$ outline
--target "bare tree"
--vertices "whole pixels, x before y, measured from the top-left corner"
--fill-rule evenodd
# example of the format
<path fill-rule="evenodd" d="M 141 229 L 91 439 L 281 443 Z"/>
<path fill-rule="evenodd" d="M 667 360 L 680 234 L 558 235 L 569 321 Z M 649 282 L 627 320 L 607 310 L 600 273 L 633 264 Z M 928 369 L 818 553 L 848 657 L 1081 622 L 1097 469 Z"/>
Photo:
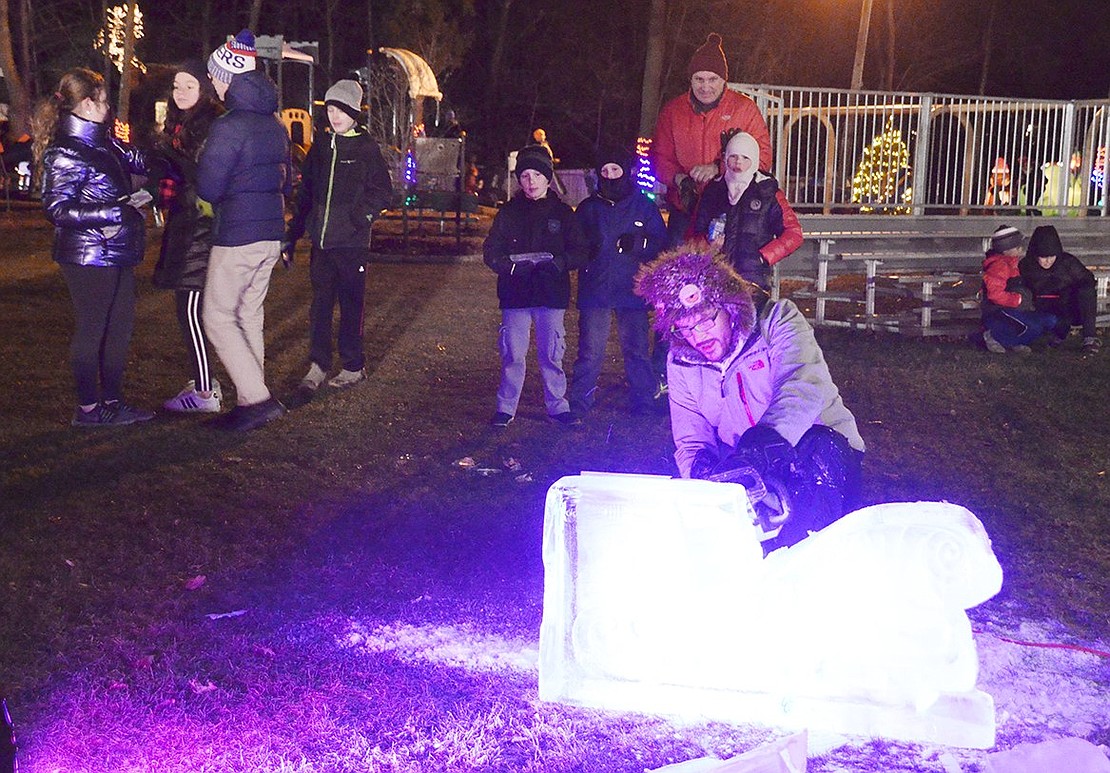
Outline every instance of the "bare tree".
<path fill-rule="evenodd" d="M 887 66 L 884 81 L 884 89 L 892 92 L 895 74 L 895 33 L 894 0 L 886 0 L 887 54 Z"/>
<path fill-rule="evenodd" d="M 251 4 L 248 28 L 254 33 L 257 34 L 260 21 L 262 0 L 251 0 Z"/>
<path fill-rule="evenodd" d="M 660 106 L 662 86 L 661 82 L 665 41 L 666 0 L 651 0 L 644 74 L 641 92 L 641 107 L 639 127 L 639 137 L 649 137 L 653 135 Z"/>
<path fill-rule="evenodd" d="M 30 111 L 30 96 L 26 86 L 16 66 L 12 41 L 8 0 L 0 0 L 0 61 L 9 90 L 10 102 L 10 121 L 11 135 L 17 137 L 29 131 Z"/>
<path fill-rule="evenodd" d="M 117 114 L 120 120 L 126 124 L 129 120 L 130 97 L 134 71 L 132 61 L 134 57 L 135 37 L 135 25 L 137 5 L 134 1 L 123 6 L 126 17 L 124 28 L 124 40 L 123 55 L 120 69 L 121 73 L 119 98 Z M 107 20 L 105 20 L 107 36 Z"/>
<path fill-rule="evenodd" d="M 978 92 L 979 96 L 985 94 L 991 57 L 991 53 L 993 33 L 997 9 L 997 0 L 988 0 L 987 20 L 983 36 L 982 49 L 982 60 Z"/>

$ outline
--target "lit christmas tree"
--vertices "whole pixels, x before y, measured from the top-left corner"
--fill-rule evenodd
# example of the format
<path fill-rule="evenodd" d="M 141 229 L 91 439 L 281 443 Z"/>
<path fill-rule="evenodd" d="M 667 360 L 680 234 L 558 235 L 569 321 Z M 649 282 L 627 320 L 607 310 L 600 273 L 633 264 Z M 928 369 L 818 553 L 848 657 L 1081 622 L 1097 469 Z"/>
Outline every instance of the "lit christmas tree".
<path fill-rule="evenodd" d="M 650 162 L 649 153 L 652 140 L 650 138 L 638 137 L 636 145 L 636 154 L 637 160 L 636 173 L 636 183 L 643 192 L 654 200 L 656 196 L 654 192 L 656 181 Z"/>
<path fill-rule="evenodd" d="M 902 137 L 901 130 L 894 127 L 894 120 L 891 116 L 881 134 L 873 139 L 869 147 L 864 149 L 862 157 L 852 181 L 852 202 L 861 204 L 860 212 L 877 212 L 888 214 L 909 214 L 912 201 L 912 189 L 910 185 L 910 168 L 908 147 Z"/>
<path fill-rule="evenodd" d="M 107 9 L 105 26 L 98 31 L 94 43 L 94 49 L 99 50 L 105 50 L 118 71 L 123 73 L 123 62 L 127 21 L 127 15 L 130 9 L 134 8 L 134 40 L 139 40 L 144 36 L 143 15 L 137 4 L 131 5 L 126 5 L 117 6 Z M 147 67 L 133 54 L 131 62 L 131 66 L 145 73 Z"/>

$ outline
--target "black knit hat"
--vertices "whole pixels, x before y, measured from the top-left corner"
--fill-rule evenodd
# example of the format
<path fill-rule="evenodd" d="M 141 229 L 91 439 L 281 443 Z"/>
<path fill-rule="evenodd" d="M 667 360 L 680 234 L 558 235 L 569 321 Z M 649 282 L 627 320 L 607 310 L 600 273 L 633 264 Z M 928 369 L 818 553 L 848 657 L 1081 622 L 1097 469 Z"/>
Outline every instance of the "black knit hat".
<path fill-rule="evenodd" d="M 540 172 L 550 182 L 554 176 L 553 159 L 547 149 L 539 145 L 528 145 L 518 151 L 516 161 L 515 174 L 518 180 L 525 170 L 530 169 Z"/>

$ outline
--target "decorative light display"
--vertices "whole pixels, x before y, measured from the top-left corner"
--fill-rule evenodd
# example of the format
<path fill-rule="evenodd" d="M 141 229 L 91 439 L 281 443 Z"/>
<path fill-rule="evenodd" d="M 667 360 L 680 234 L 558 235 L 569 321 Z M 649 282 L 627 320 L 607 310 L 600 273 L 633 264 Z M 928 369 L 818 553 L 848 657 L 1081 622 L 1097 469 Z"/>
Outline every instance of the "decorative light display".
<path fill-rule="evenodd" d="M 763 556 L 746 490 L 740 485 L 654 476 L 585 473 L 560 479 L 548 491 L 543 529 L 544 595 L 540 638 L 539 697 L 545 700 L 610 709 L 764 724 L 982 748 L 995 744 L 995 714 L 992 696 L 976 688 L 979 660 L 966 610 L 994 596 L 1002 586 L 1002 572 L 981 522 L 961 506 L 940 502 L 890 503 L 857 510 L 798 543 Z"/>
<path fill-rule="evenodd" d="M 890 117 L 881 133 L 873 139 L 869 147 L 864 149 L 862 157 L 852 181 L 852 203 L 861 203 L 860 212 L 877 212 L 888 214 L 907 214 L 911 211 L 908 205 L 912 203 L 912 190 L 910 183 L 909 151 L 900 130 L 894 126 L 894 118 Z"/>
<path fill-rule="evenodd" d="M 636 183 L 643 192 L 654 200 L 655 192 L 656 178 L 651 167 L 649 153 L 652 141 L 650 138 L 638 137 L 636 143 L 636 155 L 637 159 L 636 174 Z"/>
<path fill-rule="evenodd" d="M 106 50 L 109 57 L 119 72 L 123 72 L 123 62 L 127 21 L 127 15 L 132 7 L 134 14 L 134 41 L 140 40 L 144 35 L 143 16 L 137 4 L 131 5 L 125 4 L 107 9 L 105 25 L 98 32 L 94 42 L 94 48 L 101 51 Z M 146 73 L 146 66 L 133 53 L 130 65 L 142 72 Z"/>
<path fill-rule="evenodd" d="M 1097 192 L 1099 197 L 1097 202 L 1098 206 L 1102 206 L 1105 201 L 1105 183 L 1106 161 L 1106 146 L 1102 146 L 1098 149 L 1092 171 L 1091 178 L 1092 185 Z"/>
<path fill-rule="evenodd" d="M 417 166 L 414 152 L 411 147 L 406 153 L 402 175 L 404 183 L 408 191 L 405 200 L 405 206 L 411 206 L 416 203 L 417 195 L 415 190 L 417 182 Z"/>

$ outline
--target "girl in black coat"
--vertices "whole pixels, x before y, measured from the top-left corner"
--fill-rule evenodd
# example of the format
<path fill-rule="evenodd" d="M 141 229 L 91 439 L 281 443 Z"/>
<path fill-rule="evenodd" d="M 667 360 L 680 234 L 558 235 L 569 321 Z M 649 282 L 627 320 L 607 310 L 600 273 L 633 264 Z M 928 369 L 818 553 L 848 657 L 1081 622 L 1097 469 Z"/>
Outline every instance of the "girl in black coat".
<path fill-rule="evenodd" d="M 204 332 L 201 317 L 205 279 L 212 242 L 211 238 L 212 218 L 211 208 L 198 201 L 196 190 L 197 160 L 212 123 L 223 111 L 202 62 L 198 60 L 181 65 L 174 76 L 172 97 L 163 134 L 158 137 L 158 149 L 166 170 L 167 179 L 163 180 L 162 195 L 167 217 L 159 259 L 152 279 L 156 286 L 174 291 L 178 321 L 191 359 L 192 378 L 178 394 L 164 403 L 166 409 L 179 412 L 219 412 L 221 405 L 221 386 L 211 375 L 207 338 Z"/>
<path fill-rule="evenodd" d="M 131 174 L 147 174 L 146 157 L 134 148 L 120 144 L 111 134 L 111 112 L 102 75 L 80 67 L 65 72 L 52 94 L 37 105 L 32 122 L 34 159 L 42 180 L 42 199 L 48 220 L 55 226 L 54 260 L 59 263 L 74 306 L 75 330 L 71 345 L 71 360 L 79 403 L 71 424 L 84 427 L 125 425 L 152 418 L 152 413 L 126 405 L 122 396 L 122 382 L 134 322 L 135 302 L 134 266 L 142 260 L 145 240 L 144 216 L 139 209 L 151 198 L 143 191 L 133 192 Z"/>

